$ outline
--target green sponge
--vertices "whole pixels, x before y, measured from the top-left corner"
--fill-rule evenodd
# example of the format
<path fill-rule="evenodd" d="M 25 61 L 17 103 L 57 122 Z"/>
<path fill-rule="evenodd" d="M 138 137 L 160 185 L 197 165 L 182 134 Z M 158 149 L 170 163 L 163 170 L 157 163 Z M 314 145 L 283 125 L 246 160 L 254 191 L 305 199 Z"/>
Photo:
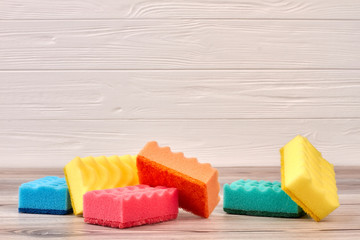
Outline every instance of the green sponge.
<path fill-rule="evenodd" d="M 224 194 L 223 207 L 225 212 L 232 214 L 238 214 L 259 216 L 278 217 L 287 217 L 292 218 L 304 216 L 305 212 L 281 189 L 281 183 L 277 181 L 272 182 L 268 181 L 242 180 L 242 179 L 229 184 L 224 184 Z"/>

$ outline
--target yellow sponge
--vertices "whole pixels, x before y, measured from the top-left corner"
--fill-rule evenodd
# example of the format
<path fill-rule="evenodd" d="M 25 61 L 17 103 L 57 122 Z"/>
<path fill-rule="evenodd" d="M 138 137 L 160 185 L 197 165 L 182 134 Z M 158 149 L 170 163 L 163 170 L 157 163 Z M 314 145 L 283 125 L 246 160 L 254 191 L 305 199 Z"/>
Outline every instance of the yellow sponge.
<path fill-rule="evenodd" d="M 282 178 L 281 185 L 283 190 L 306 212 L 315 220 L 319 221 L 324 218 L 339 206 L 335 176 L 334 167 L 322 157 L 320 152 L 304 137 L 298 135 L 288 143 L 280 150 L 281 156 L 281 170 Z"/>
<path fill-rule="evenodd" d="M 64 169 L 65 176 L 69 191 L 74 214 L 79 216 L 83 211 L 83 195 L 89 191 L 122 187 L 140 184 L 139 183 L 136 165 L 136 156 L 126 155 L 121 157 L 117 156 L 105 157 L 106 156 L 95 157 L 87 157 L 83 158 L 77 157 L 67 164 Z"/>

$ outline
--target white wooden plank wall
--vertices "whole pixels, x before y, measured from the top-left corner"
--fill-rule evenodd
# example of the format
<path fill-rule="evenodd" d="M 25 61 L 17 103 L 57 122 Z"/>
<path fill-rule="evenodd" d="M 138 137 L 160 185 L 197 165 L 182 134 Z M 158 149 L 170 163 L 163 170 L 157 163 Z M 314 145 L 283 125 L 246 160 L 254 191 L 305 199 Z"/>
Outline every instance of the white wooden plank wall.
<path fill-rule="evenodd" d="M 186 156 L 199 158 L 200 162 L 209 162 L 216 166 L 279 166 L 279 149 L 297 134 L 304 134 L 322 152 L 325 158 L 336 165 L 359 165 L 360 153 L 360 0 L 285 0 L 101 0 L 1 0 L 0 6 L 0 167 L 62 167 L 75 156 L 123 154 L 136 154 L 147 141 L 156 140 L 162 145 L 169 145 L 176 151 L 184 151 Z"/>

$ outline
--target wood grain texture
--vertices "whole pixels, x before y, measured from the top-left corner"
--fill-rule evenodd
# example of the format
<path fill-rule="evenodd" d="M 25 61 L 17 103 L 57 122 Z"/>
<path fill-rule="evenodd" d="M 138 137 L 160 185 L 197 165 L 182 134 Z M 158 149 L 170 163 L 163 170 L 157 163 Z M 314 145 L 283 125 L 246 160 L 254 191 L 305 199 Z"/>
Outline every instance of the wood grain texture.
<path fill-rule="evenodd" d="M 158 20 L 127 20 L 47 21 L 3 21 L 0 26 L 0 70 L 53 69 L 209 69 L 328 69 L 360 69 L 360 21 L 304 21 L 230 20 Z"/>
<path fill-rule="evenodd" d="M 263 118 L 279 119 L 286 118 L 360 118 L 360 70 L 339 71 L 341 70 L 303 71 L 254 70 L 256 71 L 86 71 L 74 72 L 70 71 L 32 72 L 0 72 L 1 83 L 0 88 L 0 118 L 5 120 L 40 119 L 131 119 L 135 118 L 140 119 L 199 119 L 234 118 L 238 119 Z"/>
<path fill-rule="evenodd" d="M 186 119 L 178 120 L 168 119 L 148 120 L 130 119 L 128 120 L 0 120 L 0 149 L 1 155 L 0 162 L 2 167 L 62 167 L 76 156 L 84 157 L 90 155 L 112 155 L 137 154 L 148 141 L 157 140 L 161 146 L 171 146 L 174 151 L 184 152 L 187 157 L 197 157 L 200 162 L 208 162 L 216 166 L 280 166 L 280 160 L 279 149 L 298 134 L 308 137 L 309 141 L 318 149 L 329 162 L 336 165 L 354 165 L 360 158 L 359 141 L 360 119 L 219 119 L 202 119 L 192 120 Z"/>
<path fill-rule="evenodd" d="M 149 140 L 157 140 L 164 145 L 169 145 L 189 156 L 199 157 L 200 161 L 209 162 L 217 166 L 266 165 L 279 166 L 279 148 L 297 134 L 308 136 L 330 162 L 342 165 L 358 165 L 360 154 L 360 2 L 356 0 L 345 0 L 340 3 L 335 0 L 230 0 L 224 1 L 202 0 L 104 0 L 100 1 L 88 0 L 1 0 L 0 8 L 0 166 L 15 167 L 62 166 L 76 156 L 135 153 Z"/>
<path fill-rule="evenodd" d="M 21 214 L 17 213 L 18 187 L 21 183 L 50 175 L 64 176 L 61 169 L 0 169 L 0 239 L 36 239 L 40 238 L 53 239 L 112 239 L 116 238 L 127 239 L 182 239 L 186 238 L 193 239 L 302 239 L 360 239 L 360 202 L 359 167 L 336 167 L 338 191 L 341 206 L 322 221 L 318 223 L 307 217 L 296 219 L 257 217 L 238 215 L 229 215 L 222 211 L 222 201 L 208 219 L 203 219 L 186 212 L 180 211 L 179 217 L 174 221 L 120 230 L 121 229 L 108 228 L 84 223 L 83 218 L 70 215 L 61 216 L 51 215 L 43 215 Z M 272 168 L 247 167 L 233 168 L 219 168 L 219 180 L 221 185 L 243 178 L 271 180 L 279 180 L 280 176 L 278 167 Z"/>
<path fill-rule="evenodd" d="M 52 0 L 51 2 L 44 0 L 2 0 L 0 3 L 0 19 L 106 19 L 139 18 L 143 19 L 156 18 L 172 19 L 175 18 L 217 18 L 221 19 L 232 18 L 255 19 L 261 18 L 278 19 L 360 19 L 360 3 L 356 0 L 343 0 L 340 5 L 337 0 L 258 0 L 231 0 L 223 1 L 201 0 L 123 0 L 119 1 L 115 0 L 104 0 L 100 1 L 86 0 Z"/>

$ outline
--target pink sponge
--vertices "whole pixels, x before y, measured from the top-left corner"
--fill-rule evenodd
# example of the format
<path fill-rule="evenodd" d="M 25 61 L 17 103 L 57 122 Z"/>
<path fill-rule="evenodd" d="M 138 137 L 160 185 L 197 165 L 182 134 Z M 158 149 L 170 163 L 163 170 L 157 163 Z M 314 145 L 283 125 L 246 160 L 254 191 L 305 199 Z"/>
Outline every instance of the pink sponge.
<path fill-rule="evenodd" d="M 159 186 L 155 187 L 150 187 L 146 185 L 129 186 L 129 187 L 90 191 L 85 194 L 83 200 L 84 204 L 83 213 L 84 221 L 87 223 L 118 228 L 126 228 L 140 225 L 149 224 L 175 219 L 178 214 L 178 192 L 176 188 L 168 188 Z"/>

